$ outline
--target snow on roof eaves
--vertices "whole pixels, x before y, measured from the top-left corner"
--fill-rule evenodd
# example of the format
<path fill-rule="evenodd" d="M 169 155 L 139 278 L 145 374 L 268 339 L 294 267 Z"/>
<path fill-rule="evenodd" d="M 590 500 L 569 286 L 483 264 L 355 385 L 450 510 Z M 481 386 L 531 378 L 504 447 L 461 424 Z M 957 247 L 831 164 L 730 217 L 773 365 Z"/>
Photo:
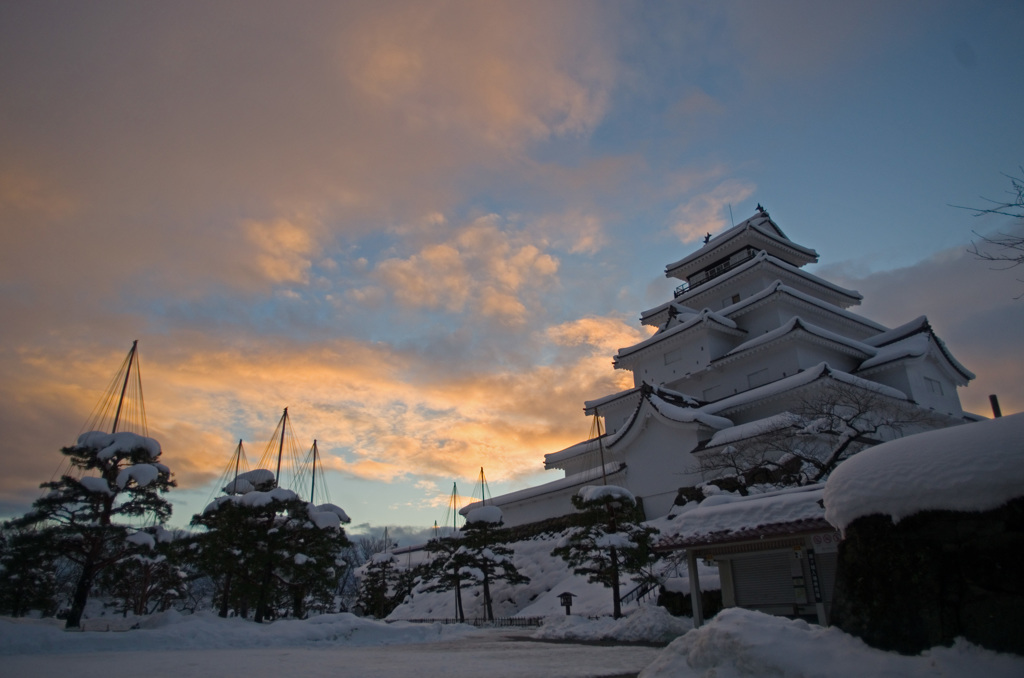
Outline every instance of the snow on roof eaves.
<path fill-rule="evenodd" d="M 710 414 L 714 414 L 741 409 L 759 402 L 808 385 L 821 378 L 830 378 L 844 383 L 876 392 L 883 395 L 904 401 L 908 400 L 907 395 L 897 389 L 832 369 L 826 362 L 822 363 L 791 376 L 733 395 L 703 406 L 702 410 Z"/>
<path fill-rule="evenodd" d="M 909 322 L 891 329 L 884 331 L 865 339 L 864 342 L 875 347 L 881 347 L 922 332 L 929 331 L 930 325 L 926 316 L 922 315 Z"/>
<path fill-rule="evenodd" d="M 637 395 L 640 391 L 640 387 L 633 388 L 618 392 L 598 399 L 585 401 L 584 404 L 584 411 L 588 413 L 593 409 L 602 407 L 618 400 Z"/>
<path fill-rule="evenodd" d="M 857 371 L 862 372 L 906 358 L 923 357 L 934 347 L 950 368 L 954 381 L 960 385 L 965 385 L 977 376 L 955 359 L 945 344 L 935 333 L 925 315 L 919 317 L 910 322 L 864 340 L 866 344 L 877 347 L 878 351 L 875 357 L 864 362 Z"/>
<path fill-rule="evenodd" d="M 883 325 L 831 303 L 805 293 L 785 284 L 780 280 L 776 280 L 762 290 L 736 303 L 722 309 L 720 313 L 730 318 L 734 318 L 744 314 L 762 305 L 774 296 L 788 296 L 799 302 L 865 328 L 884 333 L 887 329 Z"/>
<path fill-rule="evenodd" d="M 666 265 L 666 277 L 673 277 L 673 272 L 702 258 L 720 256 L 722 246 L 746 231 L 752 230 L 768 239 L 780 247 L 787 249 L 811 259 L 816 262 L 819 254 L 814 250 L 797 244 L 788 239 L 778 226 L 764 213 L 759 213 L 747 219 L 735 226 L 712 238 L 699 249 L 679 261 Z"/>
<path fill-rule="evenodd" d="M 861 294 L 854 290 L 849 290 L 793 266 L 765 252 L 761 251 L 751 259 L 704 284 L 687 291 L 675 299 L 675 303 L 684 303 L 700 296 L 712 290 L 723 282 L 748 272 L 755 267 L 765 263 L 773 265 L 781 270 L 785 274 L 808 281 L 821 286 L 835 293 L 837 297 L 848 299 L 852 303 L 859 303 L 863 298 Z"/>
<path fill-rule="evenodd" d="M 664 311 L 675 303 L 673 299 L 658 306 L 641 312 L 640 317 L 642 322 L 652 315 L 656 315 Z"/>
<path fill-rule="evenodd" d="M 661 527 L 663 540 L 657 545 L 661 548 L 724 542 L 757 537 L 758 528 L 769 528 L 770 533 L 779 534 L 778 526 L 790 525 L 799 529 L 810 527 L 829 527 L 824 520 L 825 510 L 820 503 L 826 486 L 819 484 L 742 497 L 725 493 L 712 495 L 691 510 L 682 512 L 674 519 Z"/>
<path fill-rule="evenodd" d="M 823 340 L 827 341 L 844 348 L 846 352 L 863 359 L 874 356 L 878 350 L 863 343 L 843 336 L 802 320 L 799 316 L 794 316 L 788 322 L 776 329 L 756 337 L 738 346 L 719 358 L 715 359 L 712 364 L 717 366 L 733 360 L 746 353 L 759 347 L 766 347 L 770 344 L 781 340 L 796 333 L 802 333 Z"/>
<path fill-rule="evenodd" d="M 602 478 L 601 467 L 599 466 L 583 472 L 571 475 L 564 478 L 521 490 L 512 492 L 495 497 L 491 500 L 495 506 L 504 506 L 548 494 L 592 483 Z M 603 476 L 609 476 L 619 473 L 625 469 L 625 464 L 620 461 L 613 461 L 605 464 Z M 481 506 L 481 502 L 474 502 L 460 509 L 459 513 L 464 516 L 474 509 Z"/>
<path fill-rule="evenodd" d="M 842 531 L 859 517 L 875 514 L 888 515 L 894 522 L 923 511 L 934 510 L 977 512 L 992 510 L 1024 494 L 1024 413 L 920 433 L 884 443 L 860 452 L 838 466 L 827 481 L 823 498 L 829 522 Z"/>
<path fill-rule="evenodd" d="M 716 432 L 706 444 L 703 449 L 721 446 L 760 436 L 764 434 L 799 425 L 804 421 L 802 417 L 788 411 L 761 419 L 727 428 Z"/>
<path fill-rule="evenodd" d="M 627 420 L 612 434 L 605 434 L 599 438 L 594 438 L 582 441 L 562 450 L 556 452 L 545 454 L 545 469 L 560 468 L 560 464 L 583 455 L 599 451 L 601 445 L 609 448 L 619 441 L 632 427 L 645 400 L 641 398 Z"/>
<path fill-rule="evenodd" d="M 636 354 L 665 340 L 676 336 L 690 329 L 697 327 L 707 330 L 714 330 L 729 333 L 735 336 L 742 336 L 746 331 L 738 329 L 735 323 L 723 315 L 709 309 L 705 309 L 699 313 L 677 325 L 658 332 L 646 339 L 630 347 L 620 348 L 613 360 L 617 368 L 619 360 Z"/>
<path fill-rule="evenodd" d="M 703 408 L 683 407 L 669 402 L 655 393 L 651 393 L 648 398 L 651 405 L 657 412 L 666 418 L 679 423 L 698 423 L 714 429 L 721 429 L 733 426 L 732 421 L 724 417 L 713 415 L 702 410 Z"/>
<path fill-rule="evenodd" d="M 659 388 L 645 384 L 640 388 L 642 396 L 636 407 L 624 424 L 611 435 L 606 434 L 600 438 L 583 441 L 563 450 L 545 455 L 545 469 L 560 468 L 559 464 L 599 450 L 599 445 L 603 445 L 605 449 L 612 450 L 633 431 L 634 425 L 640 418 L 640 413 L 645 410 L 667 422 L 686 424 L 698 424 L 714 429 L 720 429 L 732 426 L 732 421 L 727 418 L 713 414 L 697 407 L 685 407 L 675 404 L 658 394 Z M 672 391 L 666 394 L 675 395 Z"/>
<path fill-rule="evenodd" d="M 858 372 L 867 370 L 871 368 L 904 358 L 910 358 L 921 357 L 929 351 L 930 343 L 928 336 L 923 333 L 905 338 L 876 350 L 875 355 L 865 361 L 858 367 Z"/>

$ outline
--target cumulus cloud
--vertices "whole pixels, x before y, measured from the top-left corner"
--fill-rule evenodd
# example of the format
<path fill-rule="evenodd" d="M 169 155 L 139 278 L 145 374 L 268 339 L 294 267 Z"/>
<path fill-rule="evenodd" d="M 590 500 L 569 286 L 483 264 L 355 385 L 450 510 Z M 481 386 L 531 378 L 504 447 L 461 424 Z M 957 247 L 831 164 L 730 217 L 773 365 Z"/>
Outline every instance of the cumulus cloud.
<path fill-rule="evenodd" d="M 301 220 L 279 218 L 269 222 L 262 222 L 247 220 L 242 225 L 243 233 L 253 248 L 252 254 L 255 265 L 260 275 L 274 284 L 289 283 L 305 285 L 309 282 L 309 272 L 312 265 L 311 257 L 316 253 L 316 240 L 308 222 L 304 224 Z"/>
<path fill-rule="evenodd" d="M 685 243 L 695 242 L 709 233 L 714 234 L 731 225 L 726 217 L 729 205 L 737 203 L 748 198 L 753 194 L 754 186 L 747 182 L 734 179 L 727 179 L 685 201 L 672 211 L 671 218 L 673 222 L 670 229 Z"/>
<path fill-rule="evenodd" d="M 504 228 L 501 220 L 495 214 L 478 219 L 452 233 L 447 241 L 428 245 L 408 256 L 385 259 L 377 265 L 372 275 L 377 287 L 388 289 L 397 302 L 409 308 L 441 309 L 453 313 L 468 310 L 496 320 L 502 324 L 521 325 L 529 318 L 529 305 L 536 305 L 536 293 L 557 283 L 558 259 L 528 240 L 526 235 L 514 228 Z"/>
<path fill-rule="evenodd" d="M 552 246 L 572 254 L 592 255 L 603 249 L 608 242 L 603 219 L 597 214 L 580 209 L 573 209 L 564 213 L 541 216 L 530 220 L 526 227 L 530 232 L 535 232 L 544 239 L 551 242 Z"/>

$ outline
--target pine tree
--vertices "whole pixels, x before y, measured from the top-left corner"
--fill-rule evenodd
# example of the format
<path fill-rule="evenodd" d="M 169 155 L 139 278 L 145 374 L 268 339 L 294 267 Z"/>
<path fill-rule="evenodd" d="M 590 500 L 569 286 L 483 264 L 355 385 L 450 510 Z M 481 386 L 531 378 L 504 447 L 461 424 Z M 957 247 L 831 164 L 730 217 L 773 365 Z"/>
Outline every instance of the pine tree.
<path fill-rule="evenodd" d="M 16 617 L 23 616 L 33 610 L 40 610 L 45 617 L 55 614 L 57 607 L 56 561 L 58 557 L 44 532 L 34 528 L 17 529 L 7 523 L 0 534 L 0 612 Z"/>
<path fill-rule="evenodd" d="M 226 617 L 230 608 L 243 617 L 252 609 L 256 623 L 272 618 L 286 605 L 296 617 L 303 617 L 311 599 L 319 606 L 332 605 L 343 563 L 341 554 L 349 542 L 340 523 L 348 521 L 348 515 L 333 505 L 315 506 L 303 501 L 292 491 L 274 487 L 268 491 L 252 490 L 243 494 L 221 496 L 191 520 L 193 525 L 205 527 L 206 532 L 197 536 L 196 559 L 200 570 L 218 582 L 219 614 Z"/>
<path fill-rule="evenodd" d="M 104 571 L 100 578 L 103 590 L 118 602 L 118 608 L 125 616 L 129 613 L 139 616 L 167 610 L 174 602 L 185 598 L 185 582 L 188 577 L 184 570 L 181 555 L 173 533 L 160 526 L 140 530 L 127 539 L 135 546 L 132 552 Z"/>
<path fill-rule="evenodd" d="M 50 491 L 34 503 L 32 512 L 11 522 L 17 528 L 36 528 L 62 556 L 75 563 L 80 569 L 66 624 L 67 628 L 78 628 L 87 601 L 97 577 L 107 568 L 119 562 L 133 551 L 134 546 L 128 539 L 140 524 L 163 524 L 171 514 L 171 505 L 161 495 L 175 485 L 168 468 L 157 461 L 162 451 L 156 440 L 128 432 L 109 434 L 94 431 L 81 435 L 75 445 L 60 450 L 82 476 L 64 475 L 59 480 L 41 484 Z"/>
<path fill-rule="evenodd" d="M 364 567 L 360 582 L 357 604 L 363 609 L 364 613 L 375 617 L 379 619 L 383 619 L 394 610 L 401 601 L 400 594 L 404 599 L 404 592 L 398 591 L 398 569 L 394 557 L 391 553 L 385 551 L 372 555 Z"/>
<path fill-rule="evenodd" d="M 462 588 L 466 577 L 461 571 L 469 565 L 469 556 L 460 538 L 456 537 L 447 537 L 428 541 L 426 548 L 428 552 L 437 556 L 430 564 L 423 576 L 423 581 L 420 585 L 420 590 L 426 592 L 438 592 L 455 591 L 455 619 L 461 623 L 465 622 L 465 616 L 462 595 Z"/>
<path fill-rule="evenodd" d="M 494 621 L 493 604 L 490 584 L 501 581 L 513 586 L 529 583 L 530 579 L 519 572 L 512 559 L 513 551 L 501 541 L 506 535 L 501 529 L 502 517 L 500 509 L 493 506 L 483 506 L 472 510 L 467 514 L 466 523 L 463 529 L 463 543 L 460 556 L 465 564 L 460 567 L 459 572 L 470 582 L 476 582 L 482 586 L 486 621 Z"/>
<path fill-rule="evenodd" d="M 624 488 L 616 486 L 585 486 L 572 498 L 573 505 L 582 513 L 583 524 L 572 528 L 551 554 L 566 561 L 577 575 L 586 575 L 590 583 L 599 583 L 611 589 L 613 594 L 613 618 L 621 618 L 621 574 L 632 574 L 635 581 L 648 578 L 647 570 L 656 558 L 651 546 L 657 530 L 641 525 L 642 515 L 632 494 Z"/>

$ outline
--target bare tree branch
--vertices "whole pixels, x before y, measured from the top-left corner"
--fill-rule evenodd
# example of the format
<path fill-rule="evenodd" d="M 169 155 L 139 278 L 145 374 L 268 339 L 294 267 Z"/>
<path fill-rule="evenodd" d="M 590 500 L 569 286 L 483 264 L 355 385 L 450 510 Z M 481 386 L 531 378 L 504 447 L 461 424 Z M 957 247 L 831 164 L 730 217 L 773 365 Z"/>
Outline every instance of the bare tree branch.
<path fill-rule="evenodd" d="M 980 235 L 977 231 L 972 231 L 979 241 L 972 241 L 971 247 L 967 251 L 978 259 L 999 264 L 995 269 L 1004 270 L 1024 264 L 1024 234 L 1001 232 L 991 236 Z M 1024 222 L 1024 167 L 1020 167 L 1022 177 L 1004 174 L 1010 180 L 1012 188 L 1007 191 L 1013 198 L 1004 202 L 983 198 L 986 202 L 991 203 L 990 207 L 971 207 L 952 205 L 955 207 L 972 211 L 974 216 L 996 215 L 1008 217 Z M 1024 298 L 1023 293 L 1015 298 Z M 1021 278 L 1017 282 L 1024 282 Z"/>
<path fill-rule="evenodd" d="M 777 418 L 758 435 L 700 456 L 700 470 L 708 482 L 728 490 L 746 494 L 752 489 L 807 485 L 823 481 L 842 461 L 865 448 L 915 431 L 933 427 L 938 422 L 935 414 L 910 402 L 902 401 L 877 391 L 837 382 L 800 400 L 791 418 L 782 426 Z"/>

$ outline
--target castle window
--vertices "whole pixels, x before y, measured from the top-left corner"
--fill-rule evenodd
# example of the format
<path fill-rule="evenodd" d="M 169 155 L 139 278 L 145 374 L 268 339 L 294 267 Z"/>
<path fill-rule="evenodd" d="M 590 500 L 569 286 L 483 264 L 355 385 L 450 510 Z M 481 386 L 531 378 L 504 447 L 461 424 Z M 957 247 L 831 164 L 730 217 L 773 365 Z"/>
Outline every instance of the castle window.
<path fill-rule="evenodd" d="M 933 394 L 941 396 L 944 395 L 941 382 L 937 380 L 926 377 L 925 376 L 924 380 L 929 392 Z"/>

